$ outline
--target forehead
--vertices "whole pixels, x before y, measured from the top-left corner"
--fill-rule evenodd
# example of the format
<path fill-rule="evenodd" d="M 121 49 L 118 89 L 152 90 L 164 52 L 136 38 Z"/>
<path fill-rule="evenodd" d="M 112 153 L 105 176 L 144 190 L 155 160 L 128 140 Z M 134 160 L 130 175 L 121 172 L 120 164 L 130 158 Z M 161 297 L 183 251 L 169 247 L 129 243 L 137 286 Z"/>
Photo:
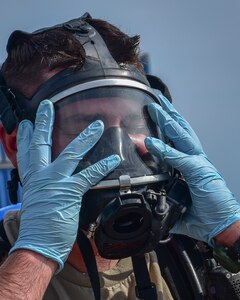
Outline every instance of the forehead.
<path fill-rule="evenodd" d="M 142 101 L 138 101 L 133 99 L 129 99 L 118 97 L 110 97 L 106 98 L 103 97 L 99 98 L 84 99 L 79 101 L 77 99 L 73 102 L 63 106 L 59 106 L 56 111 L 56 113 L 61 112 L 61 115 L 66 118 L 76 114 L 87 115 L 97 114 L 100 115 L 118 115 L 119 117 L 128 114 L 140 114 L 142 110 L 143 106 Z"/>

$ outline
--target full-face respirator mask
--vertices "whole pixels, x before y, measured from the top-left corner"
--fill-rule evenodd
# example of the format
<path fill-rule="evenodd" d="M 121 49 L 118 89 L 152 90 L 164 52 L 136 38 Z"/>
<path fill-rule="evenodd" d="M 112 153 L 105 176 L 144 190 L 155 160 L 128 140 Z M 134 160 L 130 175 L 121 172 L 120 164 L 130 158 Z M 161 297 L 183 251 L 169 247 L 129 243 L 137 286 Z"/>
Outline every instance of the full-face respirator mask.
<path fill-rule="evenodd" d="M 144 138 L 151 136 L 165 140 L 160 131 L 150 118 L 147 111 L 147 106 L 151 103 L 161 103 L 146 79 L 135 67 L 127 65 L 120 66 L 116 63 L 98 32 L 84 20 L 90 15 L 86 15 L 81 18 L 77 19 L 32 33 L 37 34 L 53 28 L 64 28 L 70 30 L 83 46 L 86 53 L 86 60 L 81 70 L 67 69 L 54 76 L 44 83 L 31 99 L 27 99 L 17 91 L 2 85 L 0 91 L 1 102 L 0 106 L 1 120 L 6 132 L 10 134 L 21 120 L 26 118 L 34 122 L 37 107 L 42 100 L 48 99 L 54 103 L 55 111 L 55 119 L 52 137 L 52 156 L 54 160 L 65 146 L 92 122 L 98 119 L 103 120 L 105 128 L 102 137 L 92 150 L 84 157 L 77 167 L 76 172 L 83 169 L 105 157 L 117 153 L 121 158 L 121 163 L 115 170 L 85 194 L 82 201 L 79 228 L 85 231 L 88 238 L 93 238 L 100 254 L 103 258 L 118 259 L 148 252 L 154 249 L 158 242 L 166 239 L 171 228 L 179 217 L 185 210 L 190 198 L 186 185 L 166 163 L 160 161 L 148 152 L 144 144 Z M 30 36 L 28 33 L 16 31 L 9 38 L 8 50 L 12 43 L 20 35 Z"/>
<path fill-rule="evenodd" d="M 186 249 L 181 242 L 176 243 L 176 237 L 166 246 L 157 244 L 168 242 L 171 238 L 169 231 L 185 211 L 191 200 L 187 186 L 180 174 L 149 153 L 144 144 L 144 139 L 149 136 L 158 138 L 167 143 L 160 131 L 150 118 L 147 111 L 147 106 L 152 103 L 162 104 L 152 88 L 156 88 L 166 95 L 164 88 L 159 87 L 157 79 L 149 75 L 145 77 L 133 66 L 128 65 L 120 66 L 116 63 L 98 32 L 85 21 L 91 16 L 86 13 L 83 17 L 49 28 L 42 29 L 30 34 L 16 30 L 10 37 L 7 48 L 8 52 L 20 36 L 25 38 L 55 28 L 63 28 L 72 32 L 86 52 L 85 62 L 80 71 L 70 68 L 62 71 L 45 82 L 30 100 L 17 91 L 8 87 L 0 73 L 0 119 L 7 134 L 11 134 L 21 120 L 28 119 L 34 122 L 37 109 L 40 102 L 45 99 L 52 101 L 55 108 L 55 118 L 52 139 L 52 159 L 54 160 L 69 143 L 92 122 L 98 119 L 103 120 L 105 128 L 102 137 L 89 153 L 80 162 L 75 172 L 79 171 L 107 156 L 117 153 L 121 158 L 121 164 L 106 177 L 84 195 L 82 201 L 77 241 L 81 250 L 96 300 L 101 299 L 100 283 L 96 261 L 88 239 L 93 239 L 101 256 L 107 259 L 120 259 L 131 256 L 136 285 L 136 296 L 140 299 L 157 299 L 157 293 L 148 273 L 144 254 L 156 249 L 157 254 L 161 257 L 160 264 L 165 265 L 162 261 L 170 259 L 170 263 L 165 270 L 170 277 L 170 285 L 175 287 L 171 290 L 177 291 L 171 276 L 180 273 L 176 280 L 181 277 L 190 284 L 187 288 L 187 295 L 191 286 L 197 298 L 204 293 L 194 267 L 196 266 L 213 293 L 213 299 L 217 290 L 219 295 L 225 295 L 222 291 L 222 278 L 224 278 L 224 287 L 231 282 L 226 291 L 232 292 L 232 286 L 237 290 L 237 275 L 235 280 L 223 268 L 219 270 L 219 266 L 211 267 L 213 260 L 208 259 L 207 272 L 199 268 L 203 259 L 202 254 L 200 261 L 196 260 L 196 245 L 187 245 Z M 169 245 L 175 245 L 173 255 L 177 257 L 175 263 L 171 257 L 172 249 Z M 193 255 L 192 263 L 189 254 Z M 181 293 L 184 287 L 180 286 Z M 184 270 L 186 276 L 182 277 Z"/>

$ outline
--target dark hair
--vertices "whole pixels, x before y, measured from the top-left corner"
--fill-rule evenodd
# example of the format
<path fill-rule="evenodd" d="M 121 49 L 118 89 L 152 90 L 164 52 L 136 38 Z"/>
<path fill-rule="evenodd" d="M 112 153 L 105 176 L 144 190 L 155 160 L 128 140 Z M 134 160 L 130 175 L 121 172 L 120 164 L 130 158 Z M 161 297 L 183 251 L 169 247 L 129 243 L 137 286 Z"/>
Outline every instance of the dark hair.
<path fill-rule="evenodd" d="M 8 52 L 8 56 L 4 64 L 2 71 L 3 76 L 6 82 L 10 87 L 14 87 L 20 91 L 24 91 L 27 85 L 33 85 L 36 89 L 45 81 L 43 76 L 45 72 L 58 69 L 61 70 L 70 67 L 81 68 L 85 60 L 85 52 L 82 46 L 70 31 L 66 29 L 55 28 L 32 36 L 20 36 L 11 47 Z M 140 37 L 137 35 L 131 37 L 121 31 L 120 29 L 104 20 L 89 18 L 85 20 L 97 30 L 104 40 L 111 54 L 118 64 L 130 64 L 135 65 L 138 69 L 142 71 L 142 66 L 139 60 L 139 47 Z"/>

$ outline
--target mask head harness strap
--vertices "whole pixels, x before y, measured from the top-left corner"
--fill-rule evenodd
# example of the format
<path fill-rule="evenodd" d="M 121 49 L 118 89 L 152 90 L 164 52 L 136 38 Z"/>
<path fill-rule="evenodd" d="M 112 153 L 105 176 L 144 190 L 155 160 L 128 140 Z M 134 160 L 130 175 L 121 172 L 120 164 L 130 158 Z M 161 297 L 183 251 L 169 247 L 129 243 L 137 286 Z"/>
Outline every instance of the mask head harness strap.
<path fill-rule="evenodd" d="M 84 49 L 86 54 L 85 61 L 81 69 L 77 70 L 71 67 L 60 72 L 45 82 L 30 100 L 16 90 L 8 87 L 4 81 L 1 70 L 0 73 L 0 118 L 7 133 L 11 134 L 21 120 L 28 119 L 34 122 L 38 104 L 44 99 L 48 99 L 60 92 L 75 84 L 80 84 L 85 82 L 108 78 L 128 78 L 142 83 L 148 86 L 150 86 L 145 76 L 138 71 L 134 66 L 129 65 L 119 66 L 110 53 L 104 41 L 96 29 L 86 22 L 86 19 L 92 17 L 86 12 L 82 17 L 60 24 L 38 30 L 32 33 L 28 33 L 21 31 L 15 31 L 10 35 L 7 46 L 8 53 L 14 48 L 20 38 L 28 39 L 35 35 L 54 29 L 59 28 L 65 29 L 73 33 Z"/>

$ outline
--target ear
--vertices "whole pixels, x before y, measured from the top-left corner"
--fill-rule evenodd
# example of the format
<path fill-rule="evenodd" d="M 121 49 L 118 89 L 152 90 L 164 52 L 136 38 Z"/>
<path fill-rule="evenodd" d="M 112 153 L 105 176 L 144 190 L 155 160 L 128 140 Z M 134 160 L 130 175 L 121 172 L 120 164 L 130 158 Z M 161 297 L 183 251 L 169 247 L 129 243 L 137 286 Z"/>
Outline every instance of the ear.
<path fill-rule="evenodd" d="M 0 139 L 2 143 L 4 150 L 7 156 L 10 160 L 15 168 L 17 168 L 17 155 L 16 157 L 17 152 L 16 137 L 17 129 L 14 130 L 12 134 L 8 135 L 4 129 L 4 128 L 1 123 L 0 126 Z"/>

